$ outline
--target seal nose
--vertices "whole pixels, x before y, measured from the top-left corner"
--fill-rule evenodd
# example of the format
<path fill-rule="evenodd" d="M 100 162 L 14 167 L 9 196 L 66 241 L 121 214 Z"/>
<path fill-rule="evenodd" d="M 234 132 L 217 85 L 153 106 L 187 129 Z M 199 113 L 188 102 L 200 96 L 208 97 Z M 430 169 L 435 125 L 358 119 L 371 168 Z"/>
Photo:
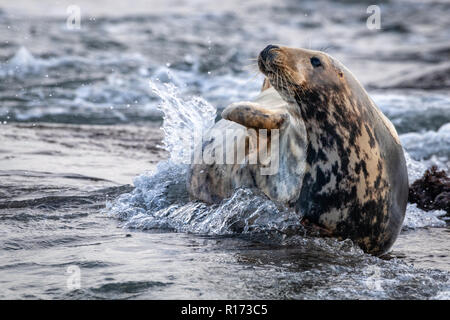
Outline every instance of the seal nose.
<path fill-rule="evenodd" d="M 269 52 L 273 49 L 275 49 L 279 48 L 279 46 L 273 45 L 268 45 L 266 48 L 261 51 L 260 56 L 263 60 L 268 60 L 266 59 L 271 58 L 273 57 L 273 53 Z"/>

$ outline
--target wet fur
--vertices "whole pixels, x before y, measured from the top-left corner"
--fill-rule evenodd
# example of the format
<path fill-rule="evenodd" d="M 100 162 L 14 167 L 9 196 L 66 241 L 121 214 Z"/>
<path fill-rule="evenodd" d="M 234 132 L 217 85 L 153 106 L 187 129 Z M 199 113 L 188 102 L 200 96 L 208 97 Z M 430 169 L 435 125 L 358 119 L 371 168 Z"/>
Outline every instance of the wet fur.
<path fill-rule="evenodd" d="M 272 85 L 289 104 L 296 105 L 300 111 L 305 124 L 308 137 L 306 167 L 299 198 L 290 202 L 291 206 L 302 212 L 308 220 L 328 230 L 333 236 L 353 239 L 364 251 L 379 255 L 389 250 L 400 232 L 405 213 L 408 194 L 408 184 L 406 166 L 403 151 L 394 128 L 387 118 L 382 114 L 353 75 L 341 64 L 322 52 L 282 47 L 276 50 L 276 57 L 271 61 L 259 61 L 261 70 L 267 75 Z M 312 56 L 321 58 L 322 66 L 314 68 L 309 61 Z"/>
<path fill-rule="evenodd" d="M 192 165 L 188 180 L 188 189 L 192 197 L 208 202 L 216 202 L 231 195 L 235 189 L 243 186 L 260 188 L 271 200 L 280 201 L 302 213 L 307 221 L 321 230 L 325 234 L 343 239 L 350 238 L 365 251 L 377 255 L 383 254 L 390 249 L 399 234 L 405 213 L 408 194 L 408 181 L 404 154 L 394 127 L 375 105 L 364 89 L 349 71 L 336 60 L 322 52 L 281 47 L 275 50 L 269 61 L 259 58 L 258 62 L 260 69 L 267 77 L 263 85 L 263 91 L 273 87 L 287 104 L 275 110 L 265 108 L 246 102 L 232 105 L 223 112 L 224 119 L 218 122 L 215 127 L 223 131 L 227 129 L 258 128 L 280 128 L 280 172 L 271 176 L 260 176 L 259 169 L 263 164 L 252 165 L 246 164 L 229 165 L 217 163 Z M 201 150 L 211 154 L 215 143 L 223 144 L 215 135 L 207 134 Z M 322 65 L 316 68 L 312 66 L 310 60 L 313 56 L 320 58 Z M 247 133 L 237 137 L 237 143 L 247 143 Z M 246 148 L 246 158 L 250 149 Z"/>

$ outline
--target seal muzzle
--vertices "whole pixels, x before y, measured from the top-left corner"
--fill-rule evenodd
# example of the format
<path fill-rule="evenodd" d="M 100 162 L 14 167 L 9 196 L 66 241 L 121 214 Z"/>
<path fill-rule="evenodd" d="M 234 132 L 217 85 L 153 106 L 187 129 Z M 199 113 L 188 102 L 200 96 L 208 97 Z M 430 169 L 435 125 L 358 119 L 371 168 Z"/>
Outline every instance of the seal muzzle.
<path fill-rule="evenodd" d="M 260 69 L 263 73 L 267 71 L 268 62 L 273 59 L 275 55 L 273 50 L 271 49 L 279 49 L 279 46 L 273 45 L 268 45 L 263 49 L 259 55 L 258 61 L 258 65 Z"/>

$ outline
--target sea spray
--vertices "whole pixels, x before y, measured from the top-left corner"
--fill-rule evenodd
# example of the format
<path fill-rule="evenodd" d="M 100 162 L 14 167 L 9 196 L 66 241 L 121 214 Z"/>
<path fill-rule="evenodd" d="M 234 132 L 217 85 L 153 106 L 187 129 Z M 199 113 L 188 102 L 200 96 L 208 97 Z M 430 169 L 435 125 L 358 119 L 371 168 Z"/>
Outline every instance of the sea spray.
<path fill-rule="evenodd" d="M 220 204 L 210 205 L 196 201 L 190 201 L 186 187 L 186 179 L 189 161 L 193 153 L 196 136 L 209 129 L 213 126 L 216 115 L 216 109 L 203 99 L 198 97 L 184 98 L 180 97 L 179 91 L 173 84 L 150 82 L 151 89 L 162 100 L 158 108 L 163 112 L 163 128 L 164 136 L 162 147 L 170 153 L 169 159 L 158 164 L 155 170 L 141 175 L 134 179 L 135 189 L 130 193 L 122 195 L 114 201 L 107 204 L 107 212 L 123 221 L 126 227 L 142 229 L 168 229 L 180 232 L 187 232 L 218 235 L 267 232 L 296 233 L 302 229 L 300 215 L 269 199 L 258 190 L 240 188 L 228 199 L 224 199 Z"/>
<path fill-rule="evenodd" d="M 186 178 L 197 135 L 205 132 L 213 126 L 217 110 L 201 97 L 182 97 L 177 87 L 169 83 L 150 82 L 151 90 L 162 100 L 158 108 L 163 114 L 163 126 L 164 138 L 161 146 L 170 153 L 169 159 L 159 163 L 154 171 L 142 174 L 134 179 L 135 189 L 130 193 L 124 194 L 107 204 L 107 213 L 121 219 L 124 227 L 142 229 L 166 229 L 178 232 L 185 232 L 201 234 L 227 235 L 232 234 L 266 233 L 282 235 L 300 235 L 301 239 L 304 232 L 301 222 L 301 215 L 280 204 L 270 200 L 258 190 L 241 188 L 236 190 L 231 197 L 213 205 L 190 200 L 186 186 Z M 438 212 L 425 213 L 413 205 L 409 205 L 406 215 L 404 229 L 411 229 L 429 226 L 442 226 L 446 224 L 438 218 L 442 215 Z M 422 173 L 421 163 L 414 160 L 405 152 L 410 176 L 410 180 Z M 294 241 L 300 243 L 305 242 L 293 238 L 287 242 Z"/>
<path fill-rule="evenodd" d="M 186 99 L 181 98 L 178 89 L 171 83 L 158 84 L 157 82 L 150 81 L 150 86 L 152 90 L 161 100 L 158 108 L 163 114 L 163 125 L 162 129 L 164 133 L 163 148 L 169 152 L 170 156 L 169 161 L 176 163 L 190 163 L 191 158 L 194 148 L 194 141 L 200 137 L 201 139 L 202 132 L 207 130 L 214 125 L 216 116 L 216 109 L 201 97 L 193 97 Z"/>

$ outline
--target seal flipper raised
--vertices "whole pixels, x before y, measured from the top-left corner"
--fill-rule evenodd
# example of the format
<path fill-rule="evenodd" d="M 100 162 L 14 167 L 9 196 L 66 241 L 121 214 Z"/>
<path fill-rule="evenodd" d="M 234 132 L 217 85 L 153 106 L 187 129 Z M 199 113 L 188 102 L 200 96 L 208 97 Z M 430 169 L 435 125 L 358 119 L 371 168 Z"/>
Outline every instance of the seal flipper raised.
<path fill-rule="evenodd" d="M 187 182 L 188 191 L 191 197 L 208 203 L 215 203 L 232 196 L 235 190 L 242 187 L 259 189 L 270 199 L 287 204 L 295 201 L 299 197 L 305 164 L 306 136 L 305 126 L 292 106 L 283 100 L 277 91 L 266 82 L 262 90 L 253 102 L 239 102 L 231 105 L 223 112 L 223 119 L 219 120 L 203 137 L 201 147 L 203 158 L 213 159 L 213 151 L 221 147 L 225 154 L 235 155 L 237 150 L 245 149 L 245 157 L 243 162 L 224 163 L 218 161 L 194 163 L 190 166 Z M 277 128 L 281 126 L 282 130 L 277 135 L 272 131 L 266 135 L 259 135 L 256 148 L 240 148 L 240 146 L 247 146 L 258 133 L 259 129 Z M 258 121 L 250 121 L 253 116 L 252 112 L 256 106 Z M 259 154 L 260 145 L 267 146 L 266 153 Z M 273 139 L 278 139 L 278 148 L 272 148 Z M 250 158 L 258 160 L 256 164 L 250 163 Z M 270 138 L 270 143 L 258 143 Z M 282 119 L 282 121 L 273 121 L 271 117 Z M 267 118 L 263 115 L 267 115 L 268 120 L 261 121 Z M 280 152 L 271 152 L 278 149 Z M 226 139 L 222 138 L 226 133 Z"/>
<path fill-rule="evenodd" d="M 261 129 L 279 129 L 286 125 L 286 124 L 289 119 L 289 115 L 287 111 L 287 104 L 281 97 L 274 88 L 271 87 L 263 91 L 253 102 L 247 101 L 238 102 L 230 104 L 222 113 L 222 118 L 238 123 L 248 128 Z"/>

